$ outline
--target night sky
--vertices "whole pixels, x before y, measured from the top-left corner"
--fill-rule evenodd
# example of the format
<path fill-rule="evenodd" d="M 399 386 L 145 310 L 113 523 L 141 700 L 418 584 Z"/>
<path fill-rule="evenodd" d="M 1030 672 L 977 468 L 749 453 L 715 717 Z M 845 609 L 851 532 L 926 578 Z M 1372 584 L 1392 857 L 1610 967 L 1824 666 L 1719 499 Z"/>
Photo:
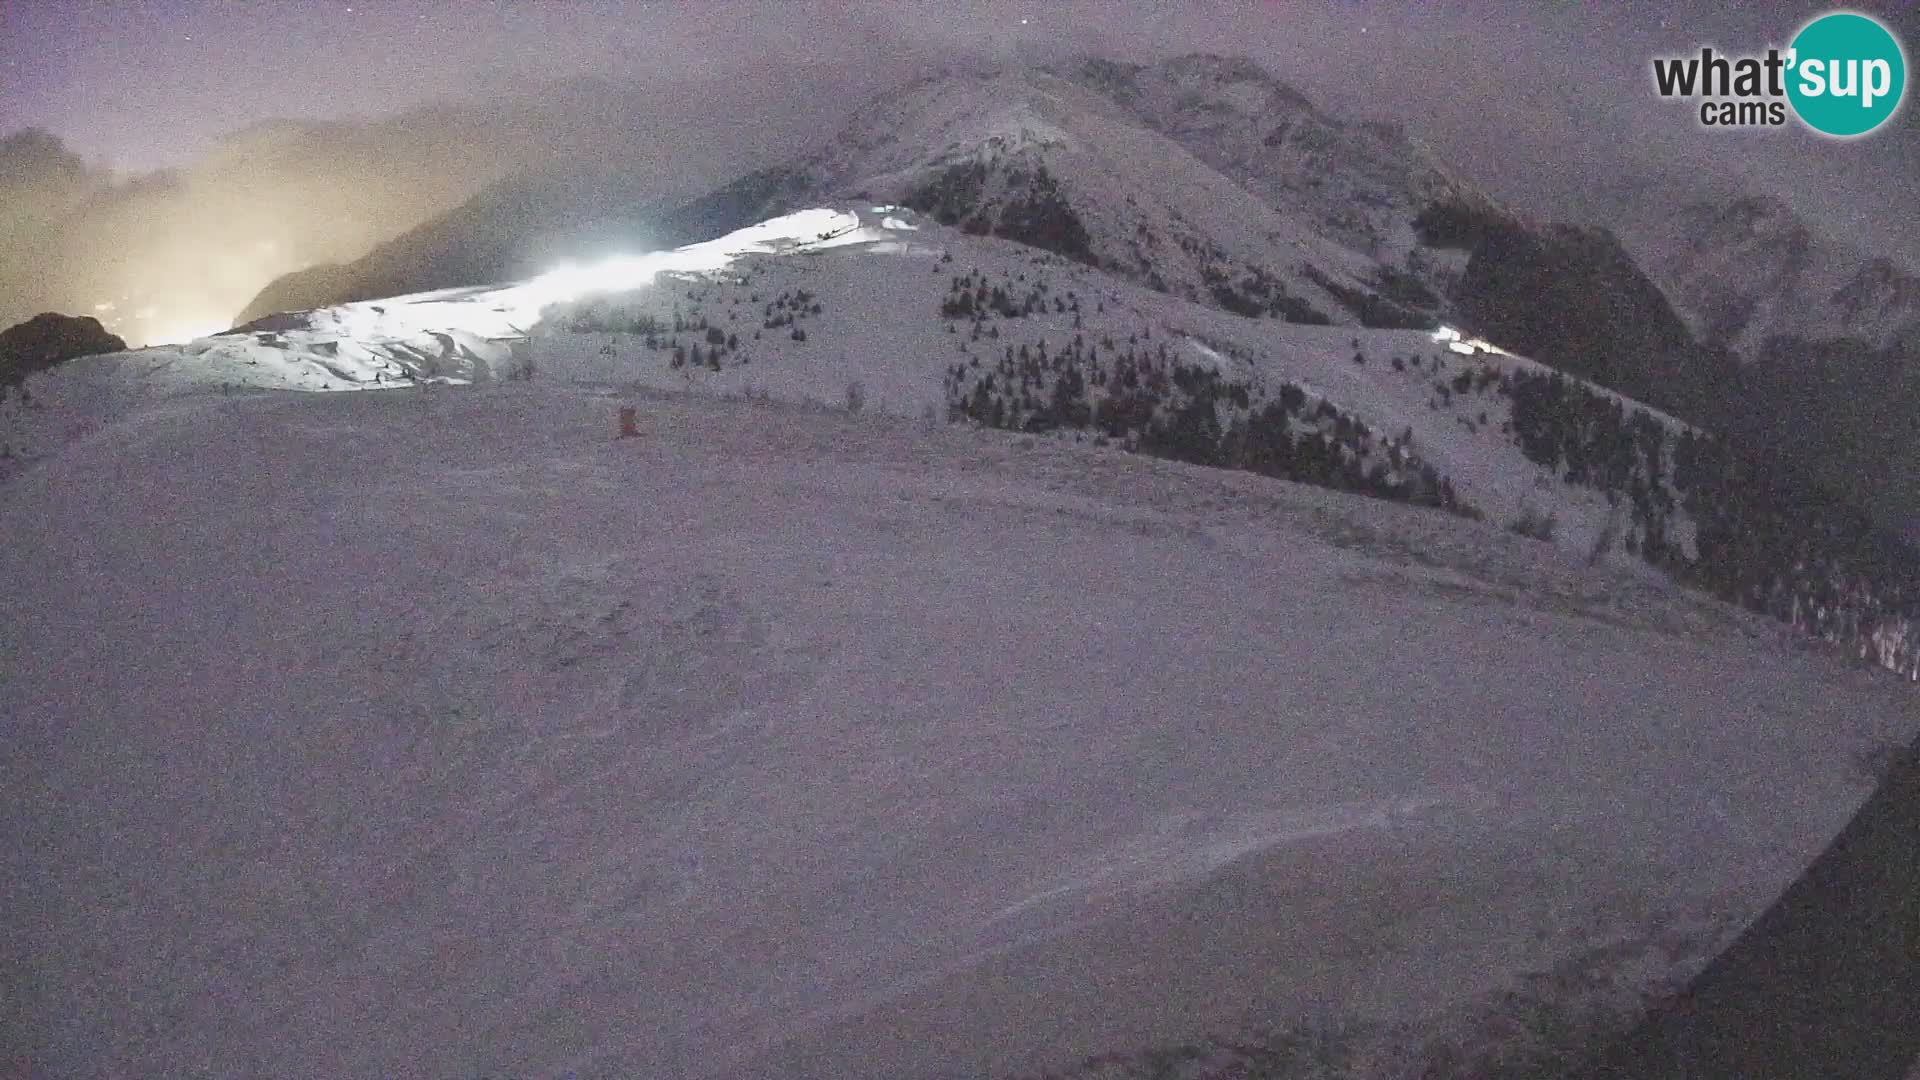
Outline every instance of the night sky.
<path fill-rule="evenodd" d="M 751 82 L 783 64 L 842 73 L 848 93 L 820 99 L 823 123 L 863 95 L 936 57 L 1091 48 L 1139 60 L 1196 49 L 1246 53 L 1336 110 L 1403 119 L 1461 172 L 1526 210 L 1573 217 L 1593 180 L 1632 170 L 1681 184 L 1735 181 L 1778 195 L 1844 237 L 1920 266 L 1920 243 L 1901 219 L 1920 196 L 1920 124 L 1911 105 L 1881 134 L 1850 144 L 1828 142 L 1797 128 L 1739 135 L 1700 131 L 1683 104 L 1658 100 L 1650 90 L 1649 58 L 1711 44 L 1741 52 L 1781 43 L 1823 4 L 1735 5 L 1713 2 L 1546 5 L 1523 0 L 1460 0 L 1450 3 L 1123 4 L 1086 2 L 870 4 L 569 2 L 246 0 L 0 0 L 0 132 L 44 126 L 93 162 L 132 171 L 190 163 L 224 133 L 270 117 L 369 117 L 436 100 L 475 103 L 573 76 L 595 75 L 659 86 L 722 77 Z M 1909 43 L 1920 39 L 1920 14 L 1900 3 L 1855 5 L 1889 20 Z"/>

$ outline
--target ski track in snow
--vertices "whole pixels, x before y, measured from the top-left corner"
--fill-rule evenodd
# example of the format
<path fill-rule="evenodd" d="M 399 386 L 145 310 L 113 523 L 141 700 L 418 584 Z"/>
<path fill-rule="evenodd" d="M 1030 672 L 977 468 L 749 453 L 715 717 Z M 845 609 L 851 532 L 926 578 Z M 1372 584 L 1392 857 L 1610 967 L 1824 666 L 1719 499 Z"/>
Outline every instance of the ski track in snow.
<path fill-rule="evenodd" d="M 29 1059 L 56 1074 L 355 1076 L 908 1075 L 1005 1073 L 1225 1027 L 1331 1000 L 1359 1009 L 1438 1010 L 1557 961 L 1613 909 L 1750 917 L 1821 847 L 1866 794 L 1853 755 L 1913 727 L 1903 690 L 1671 588 L 1475 524 L 1280 483 L 1050 442 L 806 409 L 644 394 L 620 397 L 533 385 L 400 394 L 251 396 L 149 406 L 0 486 L 0 578 L 11 628 L 0 646 L 1 785 L 12 826 L 0 923 L 23 975 L 2 1016 Z M 612 439 L 620 400 L 642 409 L 642 438 Z"/>

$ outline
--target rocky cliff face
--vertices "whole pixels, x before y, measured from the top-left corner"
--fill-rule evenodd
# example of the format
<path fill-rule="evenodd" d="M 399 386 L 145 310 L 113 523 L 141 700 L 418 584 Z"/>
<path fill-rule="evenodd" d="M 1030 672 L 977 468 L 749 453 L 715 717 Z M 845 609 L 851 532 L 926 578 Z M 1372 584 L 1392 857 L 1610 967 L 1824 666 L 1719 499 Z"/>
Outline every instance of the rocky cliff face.
<path fill-rule="evenodd" d="M 1777 339 L 1824 341 L 1853 340 L 1877 350 L 1920 335 L 1920 276 L 1883 257 L 1873 257 L 1823 237 L 1784 204 L 1775 199 L 1749 196 L 1689 205 L 1678 210 L 1629 221 L 1624 231 L 1628 244 L 1702 339 L 1724 345 L 1748 360 L 1759 359 Z"/>

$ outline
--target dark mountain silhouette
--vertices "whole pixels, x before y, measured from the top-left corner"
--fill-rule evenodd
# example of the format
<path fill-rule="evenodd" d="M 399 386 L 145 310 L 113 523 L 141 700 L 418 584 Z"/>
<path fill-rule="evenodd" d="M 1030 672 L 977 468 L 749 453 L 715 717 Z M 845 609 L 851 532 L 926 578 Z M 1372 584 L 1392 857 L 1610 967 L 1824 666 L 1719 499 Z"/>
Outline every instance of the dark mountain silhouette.
<path fill-rule="evenodd" d="M 1852 1080 L 1903 1080 L 1920 1061 L 1920 744 L 1910 746 L 1851 822 L 1776 902 L 1679 994 L 1655 1006 L 1647 1019 L 1579 1080 L 1679 1080 L 1692 1077 L 1763 1077 L 1787 1080 L 1846 1077 Z"/>
<path fill-rule="evenodd" d="M 56 313 L 43 313 L 0 332 L 0 387 L 18 384 L 29 375 L 77 357 L 124 350 L 127 344 L 120 338 L 106 331 L 97 319 L 89 316 L 69 316 Z"/>

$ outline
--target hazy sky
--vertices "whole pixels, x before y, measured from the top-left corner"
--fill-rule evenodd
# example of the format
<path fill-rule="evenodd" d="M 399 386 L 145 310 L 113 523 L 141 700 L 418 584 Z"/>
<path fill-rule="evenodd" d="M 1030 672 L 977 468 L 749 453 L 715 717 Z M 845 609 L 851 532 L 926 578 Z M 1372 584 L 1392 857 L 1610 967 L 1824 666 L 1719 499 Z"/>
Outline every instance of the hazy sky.
<path fill-rule="evenodd" d="M 697 80 L 721 74 L 748 81 L 769 68 L 799 64 L 840 71 L 848 90 L 818 103 L 824 121 L 857 97 L 940 56 L 1089 47 L 1139 60 L 1196 49 L 1247 54 L 1336 110 L 1400 118 L 1467 176 L 1534 212 L 1572 205 L 1595 181 L 1628 168 L 1682 183 L 1734 180 L 1777 194 L 1841 234 L 1920 266 L 1920 241 L 1906 221 L 1920 194 L 1920 110 L 1909 105 L 1888 130 L 1848 144 L 1824 140 L 1795 126 L 1738 135 L 1700 130 L 1686 104 L 1659 100 L 1651 91 L 1650 57 L 1711 44 L 1741 53 L 1781 44 L 1822 4 L 1737 5 L 1720 2 L 1557 4 L 1504 0 L 1263 3 L 959 2 L 842 4 L 733 0 L 684 3 L 606 0 L 0 0 L 0 133 L 37 124 L 91 159 L 134 170 L 186 162 L 225 132 L 268 117 L 335 117 L 381 114 L 431 100 L 474 101 L 577 75 Z M 1853 4 L 1889 20 L 1908 42 L 1920 41 L 1920 15 L 1908 3 Z"/>

